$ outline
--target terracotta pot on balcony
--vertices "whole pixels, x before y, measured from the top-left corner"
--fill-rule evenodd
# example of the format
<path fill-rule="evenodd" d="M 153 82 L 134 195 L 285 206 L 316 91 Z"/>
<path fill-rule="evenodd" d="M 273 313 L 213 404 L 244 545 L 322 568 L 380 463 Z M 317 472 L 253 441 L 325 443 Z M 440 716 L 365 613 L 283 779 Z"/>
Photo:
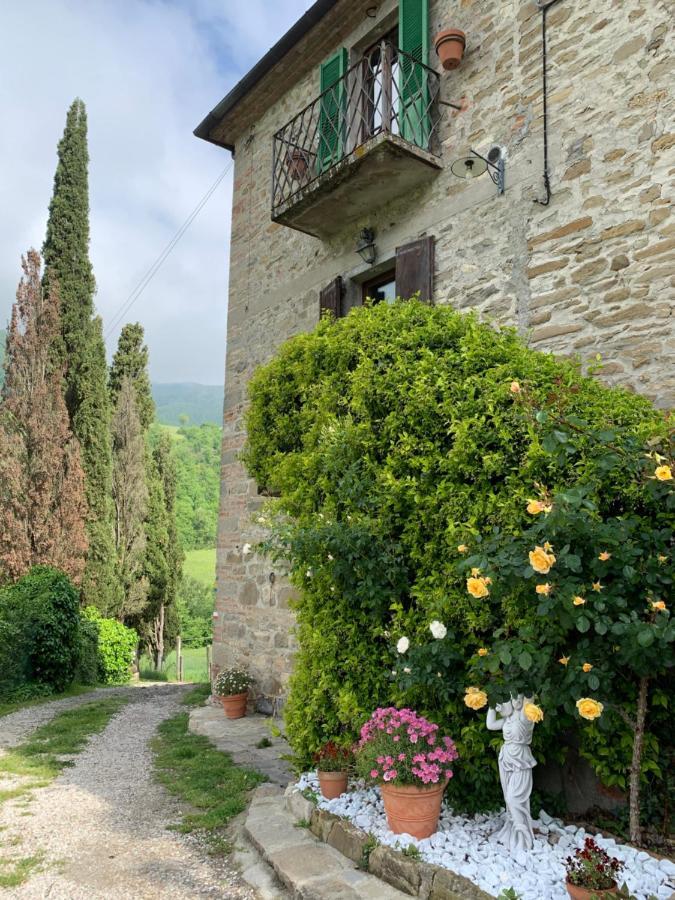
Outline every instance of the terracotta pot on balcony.
<path fill-rule="evenodd" d="M 289 177 L 293 180 L 301 182 L 306 179 L 308 168 L 308 157 L 306 152 L 300 148 L 294 148 L 288 151 L 287 158 L 287 164 Z"/>
<path fill-rule="evenodd" d="M 449 71 L 456 69 L 460 64 L 463 57 L 466 41 L 465 32 L 455 29 L 445 29 L 436 34 L 434 41 L 435 48 L 444 70 Z"/>

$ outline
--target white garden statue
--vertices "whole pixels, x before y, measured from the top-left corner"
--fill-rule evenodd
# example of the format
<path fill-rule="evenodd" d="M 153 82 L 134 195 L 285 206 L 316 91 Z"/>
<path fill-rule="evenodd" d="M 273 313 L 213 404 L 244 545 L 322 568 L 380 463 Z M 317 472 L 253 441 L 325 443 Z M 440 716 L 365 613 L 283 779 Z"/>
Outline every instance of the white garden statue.
<path fill-rule="evenodd" d="M 529 701 L 521 694 L 507 702 L 488 709 L 486 725 L 489 730 L 503 730 L 504 741 L 498 759 L 500 777 L 506 808 L 506 818 L 503 826 L 497 835 L 497 840 L 506 845 L 512 853 L 532 849 L 534 840 L 530 806 L 530 797 L 533 783 L 532 770 L 536 763 L 530 748 L 534 725 L 525 715 L 523 708 Z"/>

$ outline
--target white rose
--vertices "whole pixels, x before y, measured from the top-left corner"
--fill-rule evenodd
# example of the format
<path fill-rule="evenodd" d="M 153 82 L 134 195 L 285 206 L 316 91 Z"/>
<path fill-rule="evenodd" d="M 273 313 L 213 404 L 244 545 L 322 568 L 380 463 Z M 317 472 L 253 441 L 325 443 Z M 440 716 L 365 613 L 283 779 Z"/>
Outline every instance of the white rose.
<path fill-rule="evenodd" d="M 309 568 L 306 572 L 306 576 L 307 578 L 311 578 L 312 576 L 312 570 L 310 569 Z"/>
<path fill-rule="evenodd" d="M 333 561 L 334 559 L 334 557 L 329 553 L 327 557 L 327 558 L 329 561 Z"/>
<path fill-rule="evenodd" d="M 409 674 L 411 673 L 411 669 L 408 667 L 404 667 L 403 671 L 405 672 L 403 673 Z"/>
<path fill-rule="evenodd" d="M 252 552 L 252 548 L 250 543 L 245 543 L 247 544 L 244 544 L 242 549 L 242 553 L 244 556 L 248 555 Z"/>
<path fill-rule="evenodd" d="M 401 637 L 397 643 L 396 647 L 398 654 L 403 654 L 409 649 L 410 643 L 408 637 Z"/>
<path fill-rule="evenodd" d="M 438 620 L 434 620 L 430 625 L 430 630 L 434 638 L 440 640 L 446 637 L 447 632 L 447 628 Z"/>

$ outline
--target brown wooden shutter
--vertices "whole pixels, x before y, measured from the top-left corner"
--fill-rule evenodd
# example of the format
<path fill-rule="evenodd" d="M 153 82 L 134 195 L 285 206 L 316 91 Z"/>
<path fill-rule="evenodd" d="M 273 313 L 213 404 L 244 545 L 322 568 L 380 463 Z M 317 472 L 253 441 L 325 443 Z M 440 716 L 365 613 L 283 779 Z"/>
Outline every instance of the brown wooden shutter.
<path fill-rule="evenodd" d="M 396 248 L 396 295 L 403 299 L 409 299 L 418 292 L 422 301 L 433 303 L 434 249 L 434 236 L 429 236 Z"/>
<path fill-rule="evenodd" d="M 321 318 L 328 309 L 336 319 L 341 316 L 343 285 L 341 276 L 337 276 L 334 280 L 329 283 L 320 293 L 320 314 Z"/>

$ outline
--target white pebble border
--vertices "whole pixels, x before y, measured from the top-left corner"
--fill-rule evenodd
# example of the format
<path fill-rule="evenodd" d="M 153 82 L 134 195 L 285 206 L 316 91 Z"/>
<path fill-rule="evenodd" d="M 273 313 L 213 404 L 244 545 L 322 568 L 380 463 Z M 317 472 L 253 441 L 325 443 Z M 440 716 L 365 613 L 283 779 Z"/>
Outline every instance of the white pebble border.
<path fill-rule="evenodd" d="M 351 821 L 355 826 L 373 835 L 381 844 L 403 850 L 411 844 L 417 847 L 423 860 L 449 869 L 464 876 L 489 894 L 496 896 L 505 888 L 514 888 L 524 900 L 569 900 L 565 885 L 564 860 L 590 836 L 612 856 L 621 860 L 625 867 L 620 876 L 639 900 L 646 900 L 651 894 L 662 900 L 668 900 L 675 889 L 675 864 L 668 860 L 657 860 L 648 854 L 599 835 L 588 835 L 583 828 L 565 824 L 542 811 L 539 819 L 534 820 L 535 845 L 532 851 L 514 858 L 491 836 L 501 827 L 502 813 L 469 817 L 454 814 L 447 804 L 443 805 L 439 831 L 427 839 L 418 840 L 408 834 L 395 834 L 389 830 L 379 790 L 372 788 L 357 787 L 335 800 L 327 800 L 321 796 L 316 772 L 302 774 L 296 785 L 298 790 L 310 789 L 318 795 L 318 807 Z"/>

